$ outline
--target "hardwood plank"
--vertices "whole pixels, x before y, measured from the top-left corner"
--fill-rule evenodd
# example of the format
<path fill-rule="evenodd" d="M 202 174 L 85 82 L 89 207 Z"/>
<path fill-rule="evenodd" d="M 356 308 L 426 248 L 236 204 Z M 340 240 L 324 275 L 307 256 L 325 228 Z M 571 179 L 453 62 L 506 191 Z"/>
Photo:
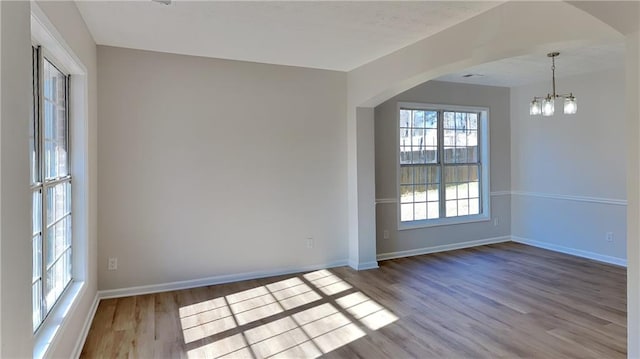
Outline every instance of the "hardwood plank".
<path fill-rule="evenodd" d="M 371 358 L 515 358 L 624 358 L 626 354 L 626 272 L 624 268 L 514 243 L 502 243 L 454 251 L 382 261 L 379 269 L 357 272 L 347 267 L 118 299 L 103 300 L 100 304 L 81 354 L 82 358 L 158 358 L 221 357 L 239 358 L 282 357 Z"/>

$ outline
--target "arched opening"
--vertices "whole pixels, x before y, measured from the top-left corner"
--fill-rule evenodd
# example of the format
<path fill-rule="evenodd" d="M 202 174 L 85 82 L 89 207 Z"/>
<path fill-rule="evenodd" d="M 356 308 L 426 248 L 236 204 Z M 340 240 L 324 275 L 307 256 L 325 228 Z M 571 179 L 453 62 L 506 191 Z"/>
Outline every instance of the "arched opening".
<path fill-rule="evenodd" d="M 625 112 L 628 132 L 627 159 L 628 207 L 627 211 L 628 267 L 628 338 L 638 337 L 640 314 L 636 308 L 640 298 L 638 285 L 640 254 L 638 248 L 638 190 L 631 187 L 638 181 L 638 114 L 637 101 L 628 101 L 638 97 L 638 45 L 637 26 L 627 25 L 632 20 L 637 21 L 637 6 L 624 4 L 619 8 L 603 10 L 602 4 L 582 9 L 581 3 L 571 4 L 560 2 L 546 3 L 507 3 L 427 39 L 349 72 L 348 100 L 349 202 L 349 233 L 350 265 L 355 268 L 364 269 L 377 266 L 375 199 L 376 195 L 374 143 L 374 107 L 403 92 L 431 79 L 477 65 L 528 54 L 543 54 L 553 50 L 578 49 L 590 45 L 624 41 L 626 47 L 625 64 L 625 94 L 627 98 Z M 628 355 L 632 357 L 640 352 L 638 344 L 629 341 Z M 627 15 L 623 17 L 610 15 L 616 12 Z M 615 27 L 617 21 L 626 23 Z"/>

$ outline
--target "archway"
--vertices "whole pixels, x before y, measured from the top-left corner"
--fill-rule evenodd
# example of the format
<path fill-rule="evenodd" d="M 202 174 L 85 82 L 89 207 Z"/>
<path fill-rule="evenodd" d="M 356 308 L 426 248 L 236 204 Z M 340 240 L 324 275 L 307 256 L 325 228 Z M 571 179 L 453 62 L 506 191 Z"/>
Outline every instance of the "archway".
<path fill-rule="evenodd" d="M 446 73 L 484 63 L 531 53 L 543 54 L 551 50 L 575 47 L 593 43 L 624 39 L 627 53 L 626 64 L 627 83 L 626 87 L 627 101 L 627 121 L 629 133 L 628 168 L 627 250 L 628 270 L 628 338 L 640 337 L 640 284 L 640 230 L 638 226 L 640 219 L 640 191 L 636 188 L 640 177 L 638 141 L 640 137 L 638 107 L 638 8 L 636 3 L 621 3 L 508 2 L 469 20 L 349 72 L 347 120 L 348 158 L 349 263 L 354 269 L 376 268 L 375 198 L 373 120 L 373 107 L 410 88 Z M 640 357 L 640 343 L 629 340 L 628 357 Z"/>

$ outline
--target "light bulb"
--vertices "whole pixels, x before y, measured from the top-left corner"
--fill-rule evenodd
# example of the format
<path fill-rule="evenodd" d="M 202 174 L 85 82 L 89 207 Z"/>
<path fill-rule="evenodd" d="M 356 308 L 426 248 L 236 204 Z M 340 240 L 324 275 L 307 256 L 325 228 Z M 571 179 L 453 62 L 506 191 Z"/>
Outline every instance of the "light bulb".
<path fill-rule="evenodd" d="M 545 116 L 552 116 L 554 113 L 554 98 L 552 98 L 549 94 L 542 102 L 542 115 Z"/>
<path fill-rule="evenodd" d="M 569 96 L 565 98 L 564 103 L 564 114 L 575 114 L 577 111 L 577 102 L 575 98 L 571 93 Z"/>
<path fill-rule="evenodd" d="M 538 98 L 534 98 L 531 103 L 530 106 L 530 115 L 540 115 L 542 112 L 541 104 L 539 99 Z"/>

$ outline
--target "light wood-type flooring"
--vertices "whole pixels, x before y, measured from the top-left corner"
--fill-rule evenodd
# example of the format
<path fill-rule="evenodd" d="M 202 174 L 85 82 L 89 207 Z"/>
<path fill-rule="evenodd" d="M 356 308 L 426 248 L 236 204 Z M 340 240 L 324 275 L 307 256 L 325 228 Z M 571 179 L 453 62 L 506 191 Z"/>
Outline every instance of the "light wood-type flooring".
<path fill-rule="evenodd" d="M 626 358 L 626 270 L 622 268 L 514 243 L 503 243 L 448 252 L 382 261 L 379 269 L 358 272 L 346 267 L 220 285 L 101 301 L 82 352 L 83 358 L 220 358 L 259 358 L 264 357 L 309 358 L 315 357 L 346 358 Z"/>

